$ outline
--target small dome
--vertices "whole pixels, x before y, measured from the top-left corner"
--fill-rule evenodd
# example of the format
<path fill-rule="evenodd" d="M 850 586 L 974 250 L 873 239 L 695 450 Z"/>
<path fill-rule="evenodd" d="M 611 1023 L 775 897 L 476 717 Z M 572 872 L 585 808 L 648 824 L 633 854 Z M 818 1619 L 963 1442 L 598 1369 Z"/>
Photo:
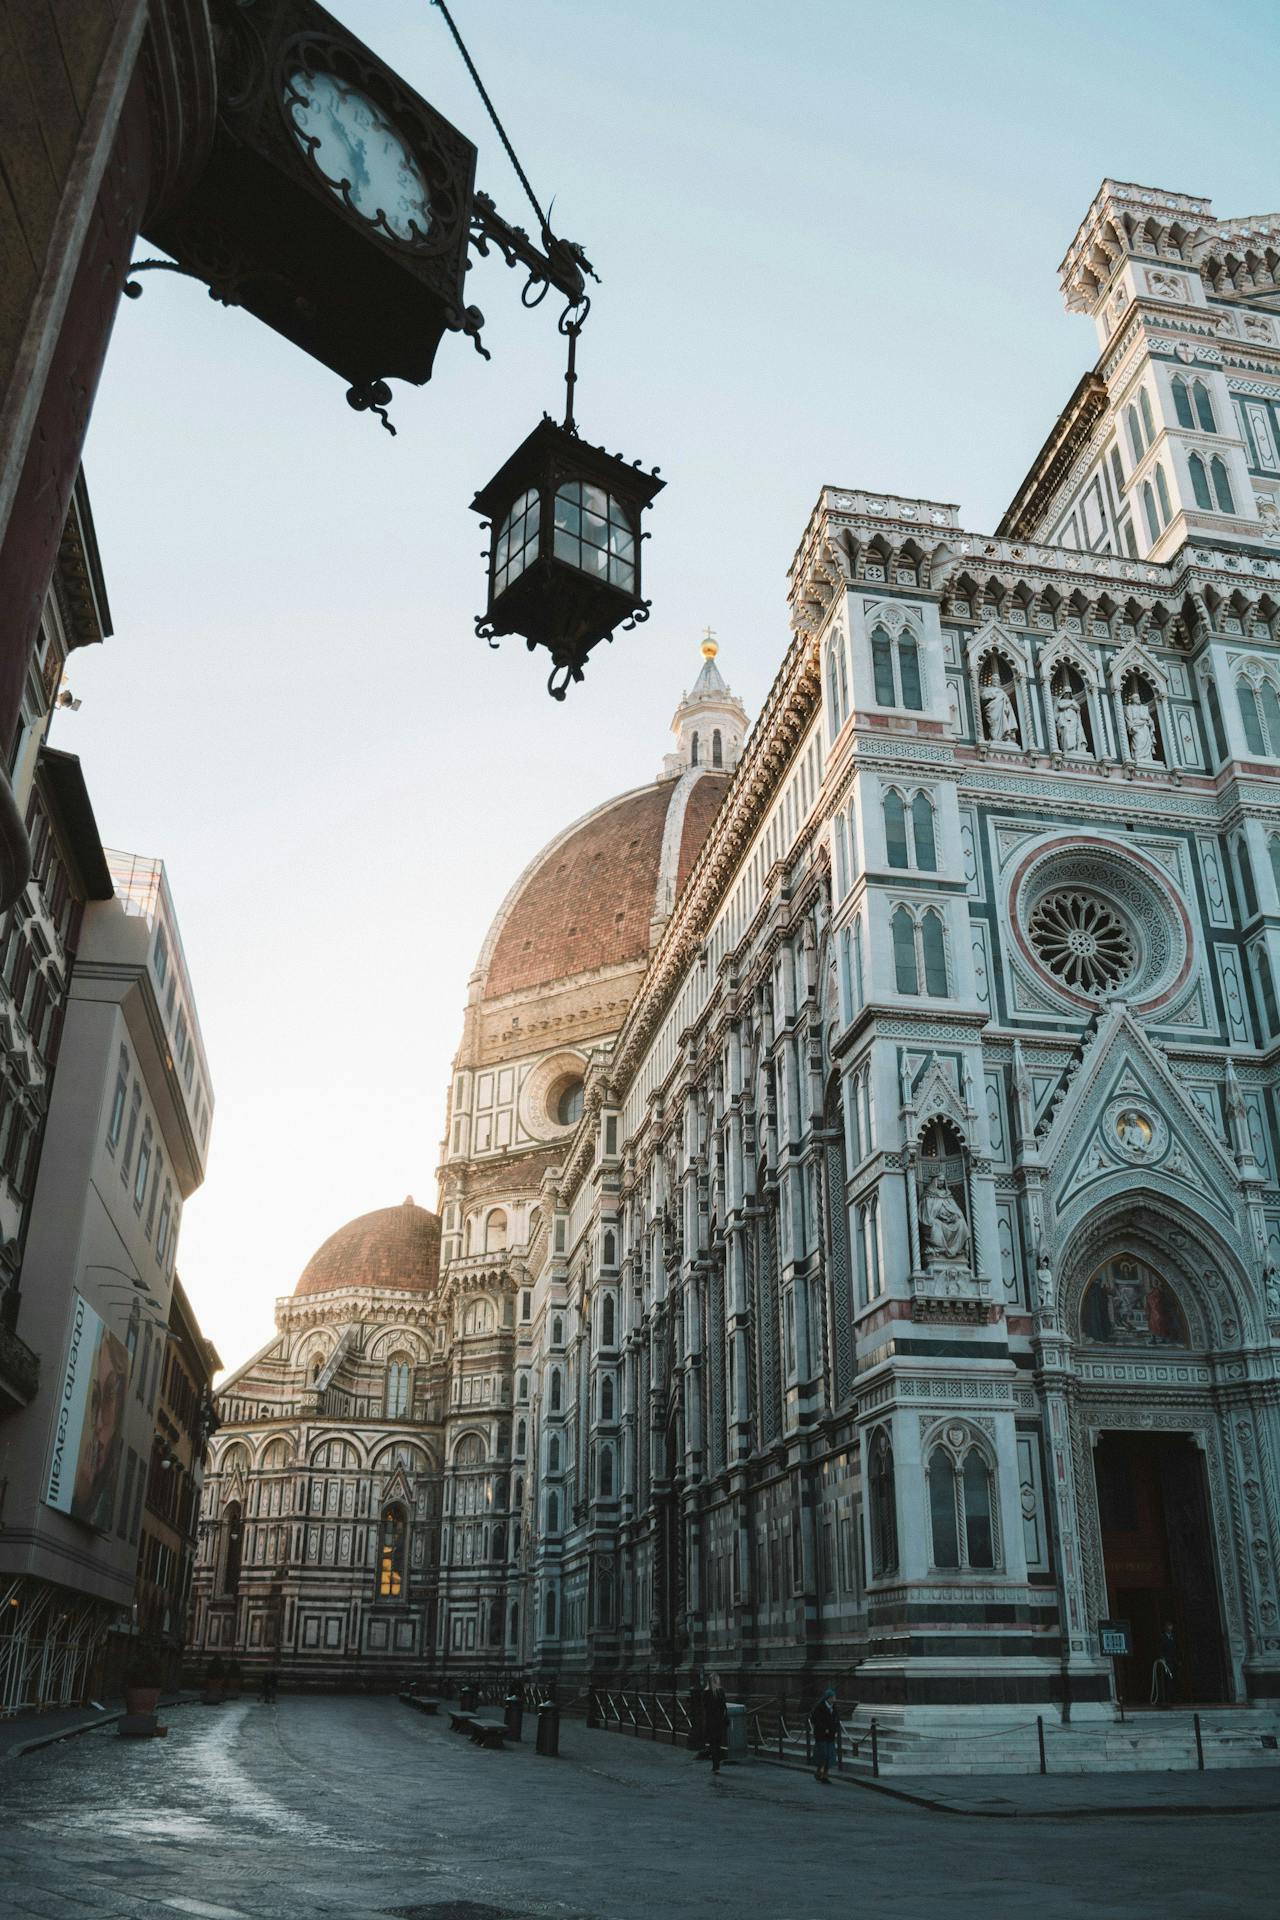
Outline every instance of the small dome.
<path fill-rule="evenodd" d="M 294 1288 L 294 1297 L 310 1296 L 357 1286 L 407 1290 L 421 1293 L 434 1291 L 438 1281 L 441 1229 L 439 1218 L 409 1198 L 400 1206 L 381 1209 L 355 1219 L 330 1236 L 311 1258 Z"/>

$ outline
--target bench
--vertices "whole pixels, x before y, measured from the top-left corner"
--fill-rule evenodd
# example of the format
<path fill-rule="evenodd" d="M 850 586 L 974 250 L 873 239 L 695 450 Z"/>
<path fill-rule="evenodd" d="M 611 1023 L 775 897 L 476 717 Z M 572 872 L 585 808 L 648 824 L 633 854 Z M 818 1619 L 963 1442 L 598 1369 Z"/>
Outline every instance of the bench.
<path fill-rule="evenodd" d="M 470 1723 L 469 1732 L 473 1742 L 485 1748 L 501 1750 L 506 1740 L 511 1737 L 504 1720 L 495 1718 L 483 1718 L 473 1717 Z"/>

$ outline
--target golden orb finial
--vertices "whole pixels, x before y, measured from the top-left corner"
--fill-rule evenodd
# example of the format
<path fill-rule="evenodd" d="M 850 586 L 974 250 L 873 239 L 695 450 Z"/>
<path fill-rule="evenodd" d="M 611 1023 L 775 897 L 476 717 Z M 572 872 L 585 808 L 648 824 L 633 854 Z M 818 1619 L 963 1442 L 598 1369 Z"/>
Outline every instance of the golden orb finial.
<path fill-rule="evenodd" d="M 704 636 L 701 645 L 701 652 L 704 659 L 713 660 L 718 654 L 718 643 L 715 637 L 714 630 L 708 625 L 704 630 Z"/>

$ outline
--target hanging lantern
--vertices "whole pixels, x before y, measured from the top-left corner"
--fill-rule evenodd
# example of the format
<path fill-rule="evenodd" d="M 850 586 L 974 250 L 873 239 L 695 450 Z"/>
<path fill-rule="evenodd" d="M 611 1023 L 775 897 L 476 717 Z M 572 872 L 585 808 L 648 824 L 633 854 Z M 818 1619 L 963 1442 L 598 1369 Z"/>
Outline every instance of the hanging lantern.
<path fill-rule="evenodd" d="M 647 619 L 650 603 L 642 597 L 640 518 L 665 483 L 658 475 L 581 440 L 573 426 L 571 409 L 565 426 L 546 416 L 475 498 L 472 510 L 485 516 L 492 529 L 487 610 L 476 622 L 477 633 L 493 644 L 499 635 L 522 634 L 530 651 L 545 645 L 554 660 L 547 691 L 562 700 L 571 681 L 581 681 L 588 652 L 622 625 L 626 630 Z"/>

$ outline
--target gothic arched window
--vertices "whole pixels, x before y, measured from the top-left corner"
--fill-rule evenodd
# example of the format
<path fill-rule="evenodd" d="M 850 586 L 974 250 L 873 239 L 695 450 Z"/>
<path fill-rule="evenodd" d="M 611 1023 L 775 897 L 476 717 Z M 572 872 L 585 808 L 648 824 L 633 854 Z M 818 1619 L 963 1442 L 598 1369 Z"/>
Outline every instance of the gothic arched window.
<path fill-rule="evenodd" d="M 926 994 L 935 997 L 948 997 L 949 990 L 944 933 L 942 917 L 935 909 L 928 908 L 923 915 L 920 929 L 925 987 Z"/>
<path fill-rule="evenodd" d="M 691 765 L 696 766 L 700 764 L 700 738 L 698 732 L 694 731 L 691 736 Z"/>
<path fill-rule="evenodd" d="M 602 1251 L 602 1264 L 606 1267 L 611 1268 L 617 1265 L 616 1236 L 613 1230 L 606 1230 L 603 1236 Z"/>
<path fill-rule="evenodd" d="M 553 1490 L 547 1493 L 546 1504 L 546 1531 L 549 1536 L 557 1534 L 559 1530 L 559 1495 Z"/>
<path fill-rule="evenodd" d="M 916 994 L 919 990 L 915 945 L 915 922 L 909 910 L 903 905 L 894 910 L 891 920 L 891 929 L 894 959 L 896 991 L 906 994 Z"/>
<path fill-rule="evenodd" d="M 1225 464 L 1220 457 L 1215 455 L 1210 464 L 1210 469 L 1217 506 L 1223 513 L 1232 513 L 1236 511 Z"/>
<path fill-rule="evenodd" d="M 557 1412 L 561 1409 L 562 1399 L 562 1393 L 561 1376 L 559 1370 L 555 1368 L 550 1375 L 550 1411 Z"/>
<path fill-rule="evenodd" d="M 1160 507 L 1162 524 L 1167 525 L 1172 515 L 1170 498 L 1164 471 L 1162 463 L 1155 466 L 1155 481 Z"/>
<path fill-rule="evenodd" d="M 601 1313 L 601 1345 L 607 1347 L 612 1347 L 615 1343 L 615 1325 L 616 1313 L 614 1299 L 611 1294 L 606 1294 L 603 1299 Z"/>
<path fill-rule="evenodd" d="M 553 1588 L 549 1588 L 546 1593 L 544 1605 L 544 1630 L 547 1635 L 554 1635 L 556 1631 L 557 1608 L 556 1601 L 556 1593 Z"/>
<path fill-rule="evenodd" d="M 233 1597 L 238 1594 L 242 1561 L 243 1535 L 243 1510 L 240 1501 L 231 1501 L 225 1510 L 224 1517 L 225 1540 L 221 1591 L 224 1596 Z"/>
<path fill-rule="evenodd" d="M 962 1428 L 936 1443 L 928 1456 L 927 1477 L 932 1567 L 942 1571 L 990 1571 L 998 1564 L 994 1474 L 984 1450 Z"/>
<path fill-rule="evenodd" d="M 600 1421 L 609 1423 L 614 1417 L 614 1384 L 611 1376 L 606 1375 L 601 1377 L 600 1390 Z"/>
<path fill-rule="evenodd" d="M 894 1467 L 892 1443 L 887 1431 L 881 1427 L 873 1437 L 870 1450 L 869 1497 L 872 1576 L 878 1578 L 896 1572 L 898 1564 L 898 1545 Z"/>
<path fill-rule="evenodd" d="M 714 729 L 712 736 L 712 767 L 717 768 L 723 767 L 723 746 L 721 729 Z"/>
<path fill-rule="evenodd" d="M 917 643 L 910 634 L 903 632 L 894 640 L 885 627 L 877 625 L 871 634 L 871 649 L 874 693 L 877 704 L 883 706 L 895 706 L 917 711 L 923 708 L 922 684 Z"/>
<path fill-rule="evenodd" d="M 553 1433 L 548 1439 L 547 1460 L 547 1469 L 549 1473 L 558 1473 L 560 1469 L 560 1443 L 558 1435 Z"/>
<path fill-rule="evenodd" d="M 1199 453 L 1192 453 L 1189 457 L 1188 464 L 1195 504 L 1205 510 L 1212 510 L 1213 503 L 1208 478 L 1203 460 Z"/>
<path fill-rule="evenodd" d="M 613 1498 L 613 1451 L 611 1447 L 606 1446 L 601 1449 L 599 1461 L 599 1495 L 603 1498 Z"/>
<path fill-rule="evenodd" d="M 909 862 L 905 806 L 901 794 L 895 789 L 888 789 L 884 795 L 884 813 L 886 848 L 886 855 L 889 866 L 896 869 L 907 869 Z"/>
<path fill-rule="evenodd" d="M 1198 424 L 1203 431 L 1213 433 L 1217 431 L 1216 421 L 1208 388 L 1202 380 L 1196 379 L 1193 386 L 1193 391 Z"/>
<path fill-rule="evenodd" d="M 1138 400 L 1147 442 L 1149 446 L 1155 439 L 1155 431 L 1152 410 L 1147 390 L 1143 386 L 1139 391 Z"/>
<path fill-rule="evenodd" d="M 1174 378 L 1171 384 L 1176 416 L 1179 425 L 1192 430 L 1195 425 L 1188 386 L 1184 378 L 1180 375 Z"/>
<path fill-rule="evenodd" d="M 517 1456 L 523 1456 L 526 1450 L 527 1442 L 527 1423 L 523 1418 L 517 1423 L 515 1451 Z"/>
<path fill-rule="evenodd" d="M 1144 481 L 1141 490 L 1142 502 L 1150 540 L 1154 543 L 1159 539 L 1161 529 L 1156 509 L 1154 496 L 1150 481 Z"/>
<path fill-rule="evenodd" d="M 1145 451 L 1145 447 L 1136 409 L 1131 405 L 1126 408 L 1125 417 L 1133 456 L 1135 463 L 1141 460 Z"/>
<path fill-rule="evenodd" d="M 385 1418 L 401 1418 L 407 1416 L 410 1406 L 412 1370 L 409 1356 L 399 1351 L 388 1361 L 385 1390 Z"/>
<path fill-rule="evenodd" d="M 376 1592 L 379 1599 L 397 1599 L 402 1597 L 404 1587 L 406 1536 L 407 1532 L 404 1511 L 400 1505 L 393 1503 L 385 1507 L 381 1513 Z"/>
<path fill-rule="evenodd" d="M 912 801 L 911 813 L 914 848 L 914 864 L 917 869 L 927 871 L 936 871 L 936 849 L 934 809 L 928 797 L 924 792 L 917 792 Z"/>
<path fill-rule="evenodd" d="M 484 1252 L 493 1252 L 505 1249 L 508 1243 L 508 1222 L 506 1212 L 499 1208 L 492 1210 L 486 1218 L 485 1227 Z"/>

